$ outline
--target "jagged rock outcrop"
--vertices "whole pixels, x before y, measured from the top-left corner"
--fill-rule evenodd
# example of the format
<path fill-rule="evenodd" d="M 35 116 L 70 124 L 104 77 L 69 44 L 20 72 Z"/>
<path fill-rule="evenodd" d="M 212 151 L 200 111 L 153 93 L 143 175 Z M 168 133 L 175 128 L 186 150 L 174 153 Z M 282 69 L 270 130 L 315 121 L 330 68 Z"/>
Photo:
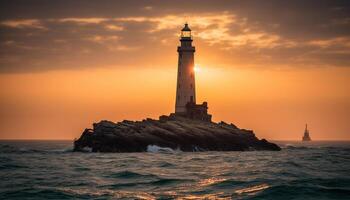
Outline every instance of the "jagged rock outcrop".
<path fill-rule="evenodd" d="M 148 145 L 156 145 L 162 147 L 168 147 L 174 149 L 178 149 L 182 151 L 235 151 L 258 150 L 280 150 L 280 147 L 263 139 L 259 140 L 251 130 L 238 129 L 235 125 L 223 122 L 217 123 L 200 121 L 176 116 L 161 116 L 159 120 L 149 119 L 138 121 L 130 121 L 126 120 L 116 123 L 104 120 L 98 123 L 93 123 L 93 129 L 85 129 L 80 138 L 74 142 L 74 151 L 84 151 L 84 149 L 89 148 L 94 152 L 142 152 L 147 150 Z"/>

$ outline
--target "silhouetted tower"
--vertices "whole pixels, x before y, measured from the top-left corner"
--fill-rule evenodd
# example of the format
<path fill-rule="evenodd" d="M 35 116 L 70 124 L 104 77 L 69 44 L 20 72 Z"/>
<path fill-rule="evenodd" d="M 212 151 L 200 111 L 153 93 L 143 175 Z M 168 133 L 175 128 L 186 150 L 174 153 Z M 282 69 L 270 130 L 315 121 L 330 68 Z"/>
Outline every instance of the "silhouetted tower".
<path fill-rule="evenodd" d="M 181 113 L 186 112 L 186 103 L 191 102 L 196 103 L 195 86 L 194 60 L 194 56 L 195 48 L 192 44 L 193 39 L 192 41 L 191 30 L 186 22 L 184 27 L 181 31 L 181 36 L 180 38 L 181 46 L 179 46 L 177 50 L 179 55 L 178 58 L 178 66 L 177 83 L 176 98 L 175 113 Z"/>
<path fill-rule="evenodd" d="M 308 128 L 307 127 L 307 123 L 306 125 L 303 138 L 302 137 L 302 141 L 311 141 L 311 139 Z"/>

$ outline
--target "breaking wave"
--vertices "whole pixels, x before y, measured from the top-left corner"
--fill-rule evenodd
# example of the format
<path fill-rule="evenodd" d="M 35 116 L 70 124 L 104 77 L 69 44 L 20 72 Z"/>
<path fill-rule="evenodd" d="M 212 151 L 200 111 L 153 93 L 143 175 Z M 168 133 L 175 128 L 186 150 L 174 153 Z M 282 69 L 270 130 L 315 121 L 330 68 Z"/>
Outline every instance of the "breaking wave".
<path fill-rule="evenodd" d="M 156 153 L 173 153 L 180 152 L 180 150 L 176 149 L 178 150 L 171 149 L 173 148 L 165 147 L 160 147 L 156 145 L 148 145 L 147 148 L 147 152 Z"/>

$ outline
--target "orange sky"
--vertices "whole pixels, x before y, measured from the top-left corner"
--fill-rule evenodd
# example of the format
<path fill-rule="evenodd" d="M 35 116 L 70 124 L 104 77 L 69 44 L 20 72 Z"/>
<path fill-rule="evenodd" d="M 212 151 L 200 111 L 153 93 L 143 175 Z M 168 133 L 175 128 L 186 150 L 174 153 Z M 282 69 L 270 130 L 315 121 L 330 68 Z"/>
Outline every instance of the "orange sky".
<path fill-rule="evenodd" d="M 259 138 L 278 140 L 301 140 L 305 123 L 309 124 L 312 140 L 350 140 L 350 53 L 349 6 L 339 5 L 333 0 L 334 6 L 311 5 L 296 1 L 288 7 L 288 13 L 283 10 L 284 6 L 277 4 L 242 3 L 238 6 L 227 2 L 214 4 L 206 1 L 194 7 L 195 1 L 186 1 L 186 8 L 156 1 L 127 3 L 119 6 L 118 2 L 89 5 L 79 1 L 75 4 L 51 3 L 44 12 L 40 6 L 24 3 L 20 5 L 1 3 L 0 37 L 0 139 L 71 139 L 79 137 L 84 128 L 91 127 L 92 123 L 104 119 L 119 121 L 124 119 L 139 120 L 149 117 L 154 118 L 174 111 L 177 61 L 178 34 L 184 22 L 188 21 L 193 31 L 196 49 L 195 62 L 199 69 L 196 73 L 197 102 L 207 101 L 214 121 L 232 122 L 240 128 L 253 129 Z M 63 12 L 54 12 L 58 7 Z M 83 9 L 74 9 L 78 5 Z"/>
<path fill-rule="evenodd" d="M 147 117 L 156 118 L 162 114 L 167 114 L 174 111 L 174 105 L 176 77 L 176 67 L 171 68 L 137 69 L 101 69 L 74 71 L 54 71 L 42 73 L 12 74 L 0 76 L 0 83 L 5 89 L 0 92 L 1 106 L 1 139 L 71 139 L 79 136 L 84 127 L 91 127 L 91 123 L 104 119 L 119 121 L 125 119 L 140 120 Z M 196 74 L 197 82 L 197 97 L 199 102 L 209 101 L 209 111 L 213 116 L 214 121 L 222 120 L 234 123 L 242 128 L 253 129 L 260 138 L 291 140 L 300 139 L 306 122 L 308 122 L 314 139 L 319 140 L 335 139 L 342 140 L 349 140 L 349 129 L 348 122 L 350 110 L 350 95 L 348 89 L 350 82 L 350 69 L 344 68 L 331 68 L 300 70 L 269 71 L 216 68 L 203 65 Z"/>

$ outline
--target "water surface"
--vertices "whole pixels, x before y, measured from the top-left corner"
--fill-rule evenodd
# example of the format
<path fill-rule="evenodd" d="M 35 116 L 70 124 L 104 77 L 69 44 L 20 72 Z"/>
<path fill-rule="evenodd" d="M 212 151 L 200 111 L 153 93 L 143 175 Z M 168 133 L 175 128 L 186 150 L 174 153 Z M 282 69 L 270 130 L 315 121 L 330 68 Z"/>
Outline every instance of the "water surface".
<path fill-rule="evenodd" d="M 0 141 L 0 199 L 155 199 L 286 199 L 350 199 L 350 142 L 313 142 L 309 143 L 295 142 L 277 142 L 283 149 L 277 152 L 269 151 L 229 152 L 200 152 L 192 153 L 158 149 L 154 146 L 148 149 L 153 152 L 137 153 L 84 153 L 72 152 L 72 141 Z"/>

